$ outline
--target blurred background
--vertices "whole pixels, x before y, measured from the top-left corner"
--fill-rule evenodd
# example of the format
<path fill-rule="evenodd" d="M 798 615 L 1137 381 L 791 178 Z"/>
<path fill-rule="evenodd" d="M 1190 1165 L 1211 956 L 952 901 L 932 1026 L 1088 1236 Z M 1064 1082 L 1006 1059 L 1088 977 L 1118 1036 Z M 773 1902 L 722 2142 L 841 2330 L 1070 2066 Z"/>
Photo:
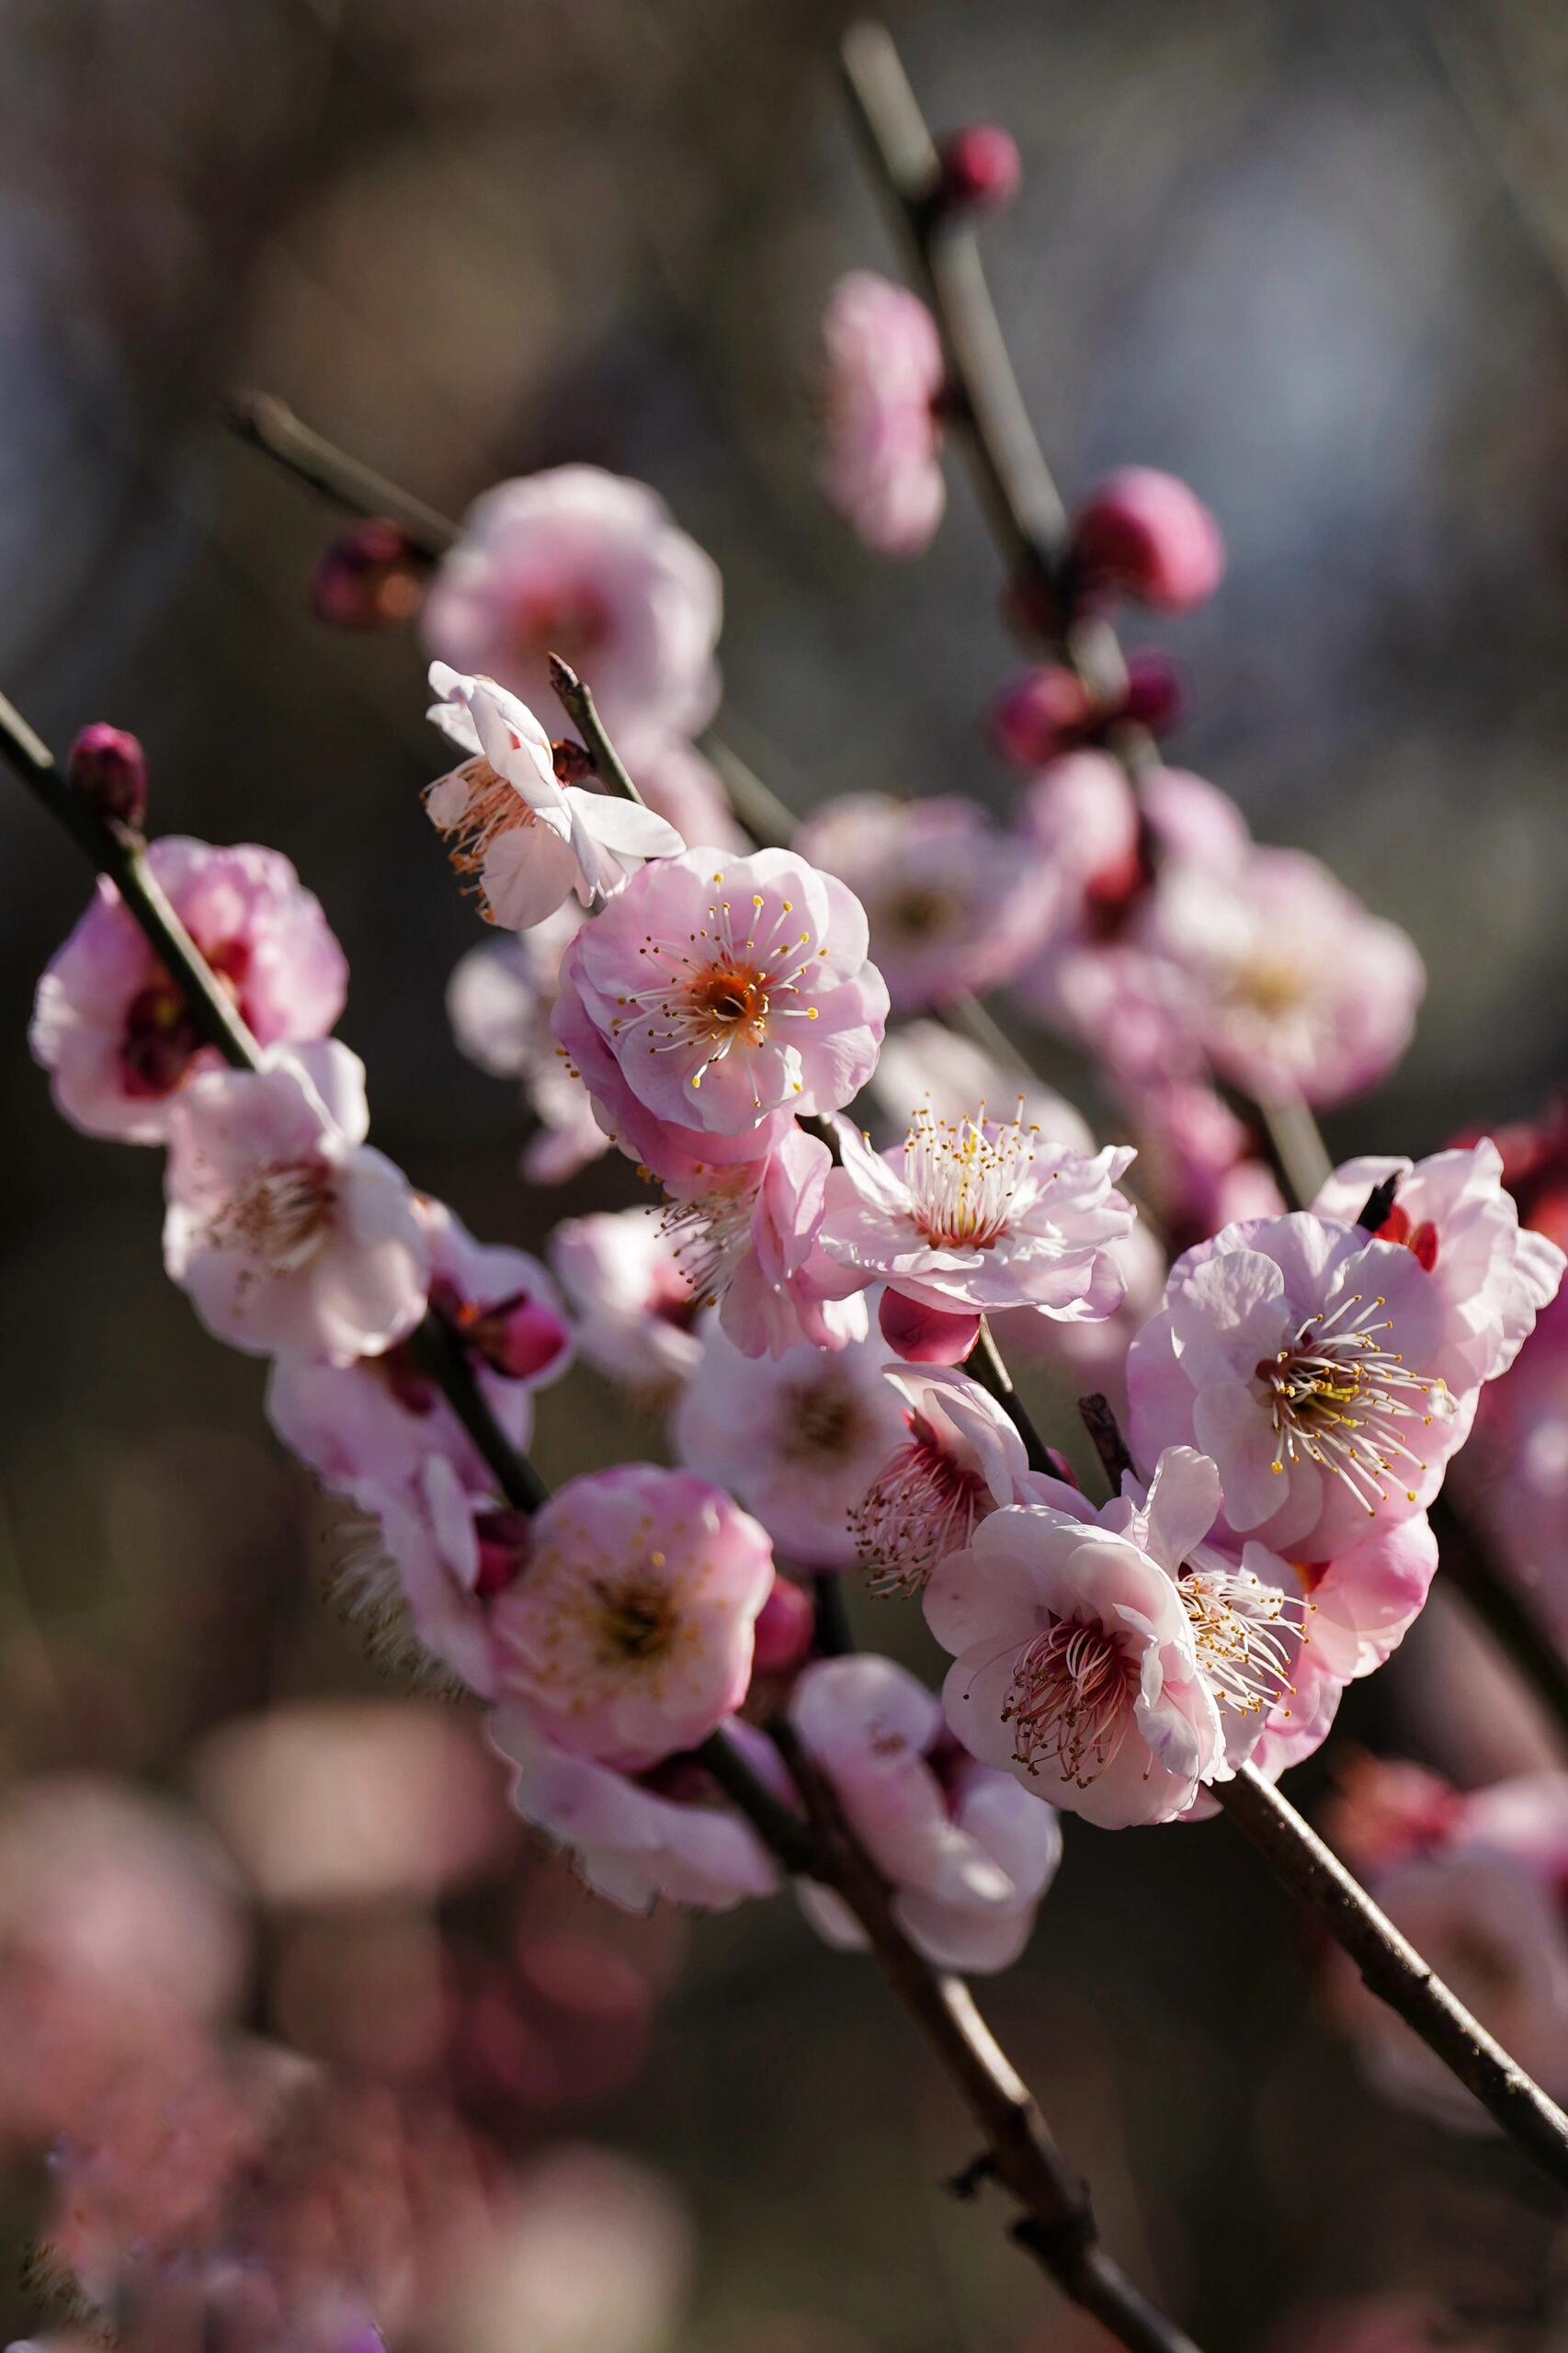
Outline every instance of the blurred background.
<path fill-rule="evenodd" d="M 0 684 L 57 746 L 100 717 L 146 741 L 157 828 L 279 846 L 321 896 L 354 970 L 345 1036 L 369 1063 L 378 1141 L 485 1236 L 539 1246 L 560 1205 L 518 1185 L 517 1101 L 456 1055 L 441 989 L 475 928 L 415 799 L 435 767 L 415 636 L 334 637 L 309 618 L 304 585 L 333 518 L 220 426 L 224 391 L 255 383 L 447 513 L 502 475 L 585 458 L 653 483 L 725 574 L 725 729 L 799 809 L 847 788 L 1005 794 L 977 720 L 1016 658 L 997 620 L 997 563 L 963 481 L 933 555 L 903 570 L 863 553 L 816 497 L 811 374 L 822 299 L 845 267 L 894 263 L 834 86 L 835 0 L 0 0 Z M 1165 632 L 1197 689 L 1175 756 L 1231 790 L 1260 836 L 1314 848 L 1423 949 L 1432 983 L 1414 1053 L 1382 1095 L 1329 1123 L 1333 1145 L 1415 1151 L 1531 1109 L 1561 1078 L 1568 1021 L 1568 19 L 1531 4 L 950 0 L 888 10 L 933 120 L 1005 119 L 1023 147 L 1025 189 L 987 239 L 996 293 L 1042 439 L 1068 491 L 1133 459 L 1187 477 L 1221 518 L 1232 568 L 1215 605 Z M 247 2022 L 403 2097 L 439 2083 L 521 2165 L 585 2136 L 653 2169 L 660 2287 L 640 2290 L 648 2336 L 738 2353 L 1068 2353 L 1099 2340 L 1059 2309 L 996 2224 L 940 2193 L 971 2143 L 865 1967 L 828 1954 L 781 1903 L 725 1920 L 627 1927 L 506 1832 L 456 1717 L 394 1699 L 318 1597 L 330 1517 L 260 1423 L 261 1367 L 209 1344 L 160 1270 L 158 1155 L 90 1143 L 54 1120 L 24 1040 L 35 977 L 86 899 L 85 872 L 17 790 L 0 791 L 0 1763 L 25 1813 L 37 1776 L 87 1773 L 162 1791 L 216 1838 Z M 1381 2107 L 1313 2016 L 1306 1952 L 1261 1870 L 1223 1823 L 1115 1842 L 1078 1823 L 1030 1955 L 985 2004 L 1096 2190 L 1106 2232 L 1213 2353 L 1245 2353 L 1302 2301 L 1390 2284 L 1432 2286 L 1497 2346 L 1554 2344 L 1555 2229 L 1519 2162 Z M 1473 1778 L 1533 1760 L 1540 1735 L 1478 1664 L 1459 1670 L 1436 1608 L 1393 1673 L 1352 1695 L 1346 1732 Z M 540 1399 L 540 1461 L 557 1479 L 626 1447 L 623 1410 L 582 1370 Z M 428 1739 L 453 1778 L 437 1834 L 407 1745 Z M 588 2313 L 575 2353 L 641 2353 L 623 2316 Z M 6 2244 L 27 2243 L 40 2183 L 19 2162 L 6 2199 Z M 625 1167 L 602 1163 L 574 1188 L 574 1209 L 631 1199 Z M 0 2265 L 0 2326 L 34 2318 L 36 2293 Z M 0 1845 L 0 1934 L 31 1903 Z"/>

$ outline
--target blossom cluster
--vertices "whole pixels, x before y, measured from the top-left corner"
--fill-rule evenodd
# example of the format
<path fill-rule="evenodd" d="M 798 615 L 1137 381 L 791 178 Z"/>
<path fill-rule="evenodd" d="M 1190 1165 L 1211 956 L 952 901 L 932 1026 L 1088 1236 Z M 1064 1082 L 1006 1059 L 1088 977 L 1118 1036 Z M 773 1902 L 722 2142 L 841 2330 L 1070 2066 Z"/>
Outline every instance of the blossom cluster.
<path fill-rule="evenodd" d="M 1335 1104 L 1376 1083 L 1406 1044 L 1423 985 L 1415 948 L 1302 853 L 1260 847 L 1216 787 L 1126 748 L 1172 722 L 1170 674 L 1145 656 L 1104 692 L 1053 662 L 1006 690 L 993 729 L 1026 780 L 1003 821 L 970 799 L 851 794 L 812 813 L 790 847 L 753 844 L 696 742 L 718 703 L 719 574 L 651 491 L 579 465 L 503 485 L 479 501 L 424 599 L 433 720 L 459 758 L 425 790 L 428 818 L 497 938 L 465 958 L 449 995 L 458 1040 L 484 1069 L 522 1081 L 538 1122 L 524 1173 L 550 1184 L 616 1152 L 658 1196 L 559 1222 L 544 1264 L 510 1244 L 484 1245 L 369 1143 L 364 1067 L 335 1036 L 347 973 L 322 909 L 277 852 L 165 838 L 146 858 L 255 1045 L 244 1066 L 226 1063 L 108 881 L 40 983 L 32 1036 L 62 1112 L 89 1132 L 166 1148 L 165 1267 L 214 1336 L 267 1360 L 274 1431 L 354 1515 L 338 1594 L 383 1656 L 463 1689 L 481 1704 L 516 1807 L 612 1904 L 725 1908 L 777 1890 L 778 1861 L 725 1790 L 724 1759 L 792 1809 L 791 1747 L 815 1762 L 915 1946 L 938 1966 L 995 1971 L 1017 1958 L 1059 1863 L 1062 1812 L 1107 1829 L 1191 1819 L 1244 1761 L 1274 1777 L 1324 1743 L 1346 1688 L 1386 1662 L 1421 1610 L 1438 1563 L 1430 1509 L 1489 1390 L 1528 1340 L 1538 1384 L 1483 1425 L 1533 1465 L 1511 1527 L 1524 1552 L 1561 1538 L 1551 1506 L 1565 1487 L 1562 1358 L 1542 1352 L 1565 1259 L 1544 1217 L 1521 1225 L 1497 1145 L 1480 1137 L 1422 1159 L 1353 1159 L 1289 1210 L 1244 1108 Z M 827 489 L 873 547 L 911 554 L 940 517 L 945 363 L 935 324 L 914 298 L 861 274 L 828 313 Z M 1062 593 L 1074 612 L 1187 609 L 1214 591 L 1224 565 L 1217 528 L 1183 484 L 1131 468 L 1093 491 L 1073 517 Z M 532 1396 L 577 1356 L 665 1427 L 671 1461 L 622 1461 L 536 1493 Z M 1545 1969 L 1550 1904 L 1528 1811 L 1439 1805 L 1401 1869 L 1443 1877 L 1429 1911 L 1512 1871 L 1541 1916 L 1518 1963 Z M 1021 1416 L 996 1346 L 1111 1389 L 1125 1408 L 1126 1461 L 1101 1505 Z M 1131 1140 L 1099 1143 L 1076 1109 L 947 1022 L 1001 990 L 1092 1057 Z M 949 1663 L 939 1695 L 892 1659 L 829 1641 L 835 1577 L 917 1609 Z M 554 654 L 582 667 L 636 789 L 620 794 L 592 744 L 545 726 Z M 1557 1965 L 1519 1993 L 1517 2049 L 1557 2029 Z M 802 1880 L 801 1907 L 830 1942 L 863 1938 L 840 1890 Z"/>

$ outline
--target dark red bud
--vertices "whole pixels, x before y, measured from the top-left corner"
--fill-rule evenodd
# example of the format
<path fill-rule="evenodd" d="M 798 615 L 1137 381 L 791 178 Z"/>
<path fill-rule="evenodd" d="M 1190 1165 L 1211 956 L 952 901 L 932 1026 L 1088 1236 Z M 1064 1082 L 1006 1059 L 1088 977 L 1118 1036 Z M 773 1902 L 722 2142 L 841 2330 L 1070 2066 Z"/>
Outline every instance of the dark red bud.
<path fill-rule="evenodd" d="M 755 1625 L 754 1669 L 757 1675 L 786 1674 L 802 1663 L 812 1648 L 815 1626 L 815 1610 L 811 1596 L 801 1586 L 782 1575 L 777 1577 Z"/>
<path fill-rule="evenodd" d="M 509 1587 L 527 1564 L 532 1547 L 531 1525 L 527 1515 L 517 1510 L 500 1508 L 476 1514 L 474 1523 L 479 1552 L 479 1568 L 474 1589 L 482 1597 L 493 1596 Z"/>
<path fill-rule="evenodd" d="M 1121 715 L 1157 736 L 1168 733 L 1181 722 L 1187 705 L 1187 687 L 1181 671 L 1163 652 L 1146 649 L 1130 653 L 1127 657 L 1128 680 Z"/>
<path fill-rule="evenodd" d="M 937 1310 L 890 1289 L 883 1293 L 878 1313 L 882 1337 L 903 1360 L 916 1363 L 959 1365 L 968 1357 L 979 1337 L 980 1315 Z"/>
<path fill-rule="evenodd" d="M 557 780 L 563 785 L 579 785 L 597 775 L 594 760 L 584 746 L 569 737 L 553 742 L 551 746 L 554 770 Z"/>
<path fill-rule="evenodd" d="M 78 795 L 97 815 L 140 830 L 144 823 L 148 800 L 148 783 L 145 756 L 136 736 L 100 722 L 82 729 L 72 747 L 67 767 L 70 783 Z"/>
<path fill-rule="evenodd" d="M 1188 486 L 1175 477 L 1148 468 L 1130 467 L 1110 475 L 1095 489 L 1075 520 L 1071 551 L 1079 585 L 1089 594 L 1126 595 L 1159 610 L 1180 613 L 1203 604 L 1213 593 L 1224 573 L 1224 548 L 1217 523 Z"/>
<path fill-rule="evenodd" d="M 1439 1249 L 1438 1230 L 1431 1221 L 1424 1221 L 1415 1227 L 1409 1239 L 1411 1252 L 1425 1270 L 1431 1272 L 1437 1262 Z"/>
<path fill-rule="evenodd" d="M 464 1306 L 451 1318 L 463 1339 L 491 1370 L 506 1378 L 522 1381 L 538 1379 L 562 1353 L 569 1342 L 569 1329 L 552 1308 L 520 1292 L 483 1311 Z"/>
<path fill-rule="evenodd" d="M 998 126 L 983 124 L 962 129 L 945 139 L 939 152 L 938 204 L 945 210 L 1000 210 L 1015 200 L 1021 185 L 1022 170 L 1018 148 L 1010 134 Z"/>
<path fill-rule="evenodd" d="M 990 731 L 993 743 L 1001 756 L 1023 769 L 1033 770 L 1097 737 L 1102 723 L 1100 711 L 1084 681 L 1073 670 L 1059 665 L 1038 667 L 1023 674 L 1003 690 L 991 713 Z"/>
<path fill-rule="evenodd" d="M 331 625 L 362 631 L 389 630 L 412 620 L 423 601 L 428 566 L 401 527 L 384 518 L 373 517 L 356 524 L 332 542 L 319 561 L 310 585 L 310 600 L 316 618 Z"/>

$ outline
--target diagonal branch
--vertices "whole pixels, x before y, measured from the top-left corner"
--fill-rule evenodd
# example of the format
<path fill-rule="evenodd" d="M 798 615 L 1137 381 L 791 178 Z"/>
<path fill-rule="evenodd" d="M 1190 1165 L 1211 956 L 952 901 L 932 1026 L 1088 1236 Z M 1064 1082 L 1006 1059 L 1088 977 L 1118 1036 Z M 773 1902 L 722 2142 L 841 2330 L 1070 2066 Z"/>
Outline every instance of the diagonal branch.
<path fill-rule="evenodd" d="M 1141 2294 L 1104 2249 L 1086 2187 L 1057 2147 L 1036 2103 L 990 2032 L 961 1979 L 936 1970 L 914 1947 L 893 1916 L 889 1888 L 846 1823 L 830 1784 L 784 1723 L 773 1732 L 807 1810 L 804 1822 L 767 1790 L 721 1733 L 698 1754 L 790 1873 L 830 1886 L 857 1916 L 884 1979 L 928 2045 L 985 2139 L 986 2156 L 962 2177 L 967 2183 L 988 2174 L 1012 2194 L 1023 2211 L 1011 2234 L 1066 2294 L 1131 2353 L 1198 2353 L 1191 2340 Z"/>
<path fill-rule="evenodd" d="M 261 1050 L 157 881 L 144 856 L 142 839 L 128 828 L 97 814 L 73 789 L 47 746 L 8 701 L 0 695 L 0 754 L 102 876 L 108 877 L 184 997 L 187 1008 L 204 1039 L 235 1069 L 256 1070 L 264 1062 Z M 413 1336 L 425 1367 L 441 1388 L 513 1507 L 531 1512 L 545 1493 L 528 1461 L 518 1456 L 496 1423 L 463 1355 L 437 1317 L 427 1314 Z"/>

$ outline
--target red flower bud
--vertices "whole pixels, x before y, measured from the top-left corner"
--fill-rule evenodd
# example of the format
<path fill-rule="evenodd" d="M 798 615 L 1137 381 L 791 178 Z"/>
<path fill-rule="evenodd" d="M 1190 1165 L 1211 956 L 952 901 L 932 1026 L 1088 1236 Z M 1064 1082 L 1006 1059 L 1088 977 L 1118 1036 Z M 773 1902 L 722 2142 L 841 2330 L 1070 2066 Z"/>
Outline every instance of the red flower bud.
<path fill-rule="evenodd" d="M 424 599 L 426 565 L 402 528 L 384 518 L 373 517 L 356 524 L 331 543 L 318 563 L 310 585 L 310 601 L 317 619 L 335 626 L 365 631 L 397 628 L 413 619 Z"/>
<path fill-rule="evenodd" d="M 907 1362 L 947 1365 L 959 1365 L 969 1356 L 978 1339 L 981 1318 L 977 1313 L 937 1310 L 890 1289 L 883 1293 L 878 1313 L 882 1336 L 899 1357 Z"/>
<path fill-rule="evenodd" d="M 512 1509 L 501 1508 L 475 1515 L 474 1526 L 479 1552 L 479 1568 L 474 1589 L 481 1597 L 489 1597 L 508 1588 L 527 1564 L 532 1547 L 531 1525 L 526 1513 Z"/>
<path fill-rule="evenodd" d="M 464 1304 L 452 1318 L 462 1339 L 493 1372 L 514 1380 L 536 1380 L 562 1353 L 570 1339 L 567 1326 L 552 1309 L 525 1293 L 518 1293 L 483 1311 Z"/>
<path fill-rule="evenodd" d="M 1021 162 L 1017 147 L 1011 135 L 998 126 L 983 124 L 966 128 L 949 135 L 941 144 L 937 202 L 944 210 L 994 211 L 1006 208 L 1017 197 L 1021 182 Z"/>
<path fill-rule="evenodd" d="M 1001 756 L 1021 768 L 1031 770 L 1096 738 L 1102 724 L 1100 712 L 1083 680 L 1073 671 L 1060 665 L 1030 669 L 1006 687 L 991 711 L 991 738 Z"/>
<path fill-rule="evenodd" d="M 811 1596 L 800 1586 L 781 1575 L 777 1577 L 755 1625 L 754 1670 L 758 1675 L 787 1673 L 802 1663 L 812 1649 L 816 1617 Z"/>
<path fill-rule="evenodd" d="M 1080 585 L 1090 594 L 1123 594 L 1161 611 L 1182 612 L 1201 605 L 1213 594 L 1224 572 L 1224 546 L 1215 520 L 1193 492 L 1176 477 L 1135 466 L 1109 475 L 1090 496 L 1074 527 L 1072 551 Z"/>
<path fill-rule="evenodd" d="M 78 795 L 97 815 L 140 830 L 145 820 L 148 798 L 147 768 L 142 748 L 136 736 L 102 722 L 85 727 L 76 737 L 68 758 L 69 781 Z"/>

